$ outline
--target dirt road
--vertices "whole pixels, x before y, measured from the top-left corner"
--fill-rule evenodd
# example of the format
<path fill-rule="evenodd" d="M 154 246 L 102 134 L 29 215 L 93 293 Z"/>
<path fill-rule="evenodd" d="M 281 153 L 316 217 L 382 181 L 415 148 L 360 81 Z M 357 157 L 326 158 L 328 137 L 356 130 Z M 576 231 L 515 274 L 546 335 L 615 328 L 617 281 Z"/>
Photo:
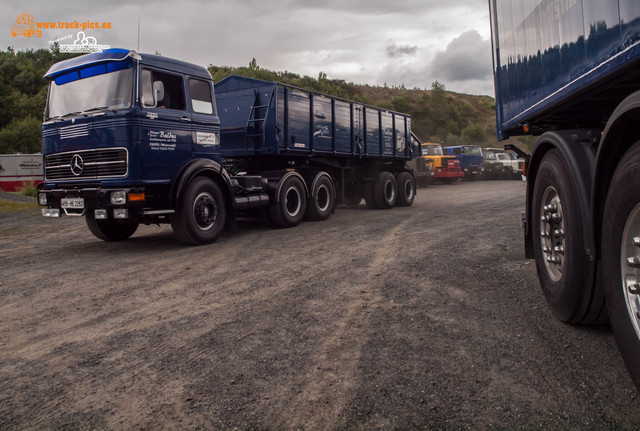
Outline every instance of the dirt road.
<path fill-rule="evenodd" d="M 519 214 L 524 208 L 524 182 L 496 181 L 433 186 L 420 190 L 413 208 L 372 211 L 364 207 L 340 209 L 326 222 L 308 222 L 292 229 L 265 228 L 247 221 L 209 246 L 185 247 L 175 241 L 169 227 L 142 227 L 128 242 L 107 244 L 92 237 L 81 219 L 47 220 L 32 212 L 0 214 L 0 429 L 239 429 L 506 428 L 640 428 L 640 400 L 619 355 L 609 327 L 584 328 L 564 325 L 553 318 L 539 290 L 534 263 L 524 259 Z"/>

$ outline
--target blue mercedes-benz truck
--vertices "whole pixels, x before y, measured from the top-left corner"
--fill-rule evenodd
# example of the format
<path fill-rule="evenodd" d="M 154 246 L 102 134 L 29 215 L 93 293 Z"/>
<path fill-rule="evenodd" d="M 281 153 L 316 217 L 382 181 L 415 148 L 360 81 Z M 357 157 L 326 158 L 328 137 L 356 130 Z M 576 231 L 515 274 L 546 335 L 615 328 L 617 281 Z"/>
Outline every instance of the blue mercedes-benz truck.
<path fill-rule="evenodd" d="M 499 139 L 528 134 L 539 136 L 527 166 L 526 212 L 523 216 L 526 257 L 535 259 L 542 290 L 554 314 L 564 322 L 591 324 L 610 321 L 620 350 L 635 384 L 640 388 L 640 2 L 633 0 L 490 0 L 497 125 Z"/>
<path fill-rule="evenodd" d="M 112 49 L 55 63 L 44 76 L 50 83 L 42 132 L 44 183 L 37 194 L 44 217 L 83 216 L 92 234 L 103 240 L 125 240 L 142 224 L 170 223 L 178 240 L 190 244 L 212 243 L 237 215 L 252 215 L 280 227 L 293 227 L 304 219 L 326 220 L 340 203 L 357 204 L 364 198 L 369 208 L 387 208 L 412 205 L 416 191 L 413 160 L 420 157 L 420 143 L 411 133 L 410 116 L 271 82 L 232 76 L 215 84 L 205 68 L 169 58 L 119 49 Z"/>

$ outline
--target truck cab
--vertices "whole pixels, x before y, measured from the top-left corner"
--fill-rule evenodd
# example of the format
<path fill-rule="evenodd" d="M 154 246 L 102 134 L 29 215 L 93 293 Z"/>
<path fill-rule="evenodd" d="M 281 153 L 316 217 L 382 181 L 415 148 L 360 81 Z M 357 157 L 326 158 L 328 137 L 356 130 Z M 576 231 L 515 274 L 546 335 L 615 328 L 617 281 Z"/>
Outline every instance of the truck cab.
<path fill-rule="evenodd" d="M 487 178 L 516 179 L 523 177 L 524 159 L 519 159 L 515 153 L 498 148 L 483 148 L 482 152 L 484 159 L 484 176 Z"/>
<path fill-rule="evenodd" d="M 43 216 L 59 217 L 63 211 L 66 215 L 86 216 L 90 228 L 97 236 L 117 238 L 132 234 L 138 224 L 165 221 L 175 213 L 180 181 L 188 181 L 191 170 L 206 165 L 222 190 L 230 190 L 230 178 L 221 170 L 219 143 L 220 124 L 215 105 L 212 79 L 205 68 L 163 57 L 119 49 L 111 49 L 74 58 L 53 65 L 44 77 L 50 81 L 44 122 L 42 128 L 42 150 L 44 162 L 44 184 L 39 195 L 40 204 L 44 206 Z"/>
<path fill-rule="evenodd" d="M 431 166 L 435 180 L 444 182 L 449 184 L 464 176 L 459 162 L 455 156 L 445 155 L 441 144 L 433 143 L 422 143 L 422 151 L 423 157 Z"/>
<path fill-rule="evenodd" d="M 464 175 L 464 178 L 468 180 L 473 180 L 477 179 L 482 175 L 483 169 L 483 157 L 481 147 L 477 145 L 463 145 L 461 146 L 451 146 L 445 148 L 446 154 L 455 156 L 460 161 L 460 165 Z"/>

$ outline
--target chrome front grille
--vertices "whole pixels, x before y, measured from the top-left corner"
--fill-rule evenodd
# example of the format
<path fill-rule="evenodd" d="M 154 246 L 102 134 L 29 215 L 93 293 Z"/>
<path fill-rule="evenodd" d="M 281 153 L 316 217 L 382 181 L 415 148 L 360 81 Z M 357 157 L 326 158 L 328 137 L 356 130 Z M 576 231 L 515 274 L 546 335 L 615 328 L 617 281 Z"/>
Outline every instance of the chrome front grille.
<path fill-rule="evenodd" d="M 45 180 L 92 179 L 125 177 L 128 172 L 128 153 L 126 148 L 110 148 L 106 149 L 84 150 L 80 151 L 51 154 L 45 156 Z"/>

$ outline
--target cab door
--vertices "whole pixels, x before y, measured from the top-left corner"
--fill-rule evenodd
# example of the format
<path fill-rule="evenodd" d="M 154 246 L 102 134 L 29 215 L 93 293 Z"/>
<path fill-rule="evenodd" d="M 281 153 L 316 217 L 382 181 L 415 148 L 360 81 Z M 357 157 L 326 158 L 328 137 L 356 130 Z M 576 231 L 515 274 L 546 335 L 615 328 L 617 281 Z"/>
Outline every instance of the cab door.
<path fill-rule="evenodd" d="M 212 83 L 211 81 L 193 77 L 189 77 L 187 82 L 188 94 L 188 101 L 192 122 L 192 148 L 194 157 L 210 158 L 220 163 L 220 122 L 217 115 Z"/>
<path fill-rule="evenodd" d="M 142 178 L 151 182 L 169 182 L 181 166 L 192 157 L 192 137 L 191 114 L 187 108 L 184 76 L 150 68 L 144 67 L 141 72 L 141 134 Z"/>

